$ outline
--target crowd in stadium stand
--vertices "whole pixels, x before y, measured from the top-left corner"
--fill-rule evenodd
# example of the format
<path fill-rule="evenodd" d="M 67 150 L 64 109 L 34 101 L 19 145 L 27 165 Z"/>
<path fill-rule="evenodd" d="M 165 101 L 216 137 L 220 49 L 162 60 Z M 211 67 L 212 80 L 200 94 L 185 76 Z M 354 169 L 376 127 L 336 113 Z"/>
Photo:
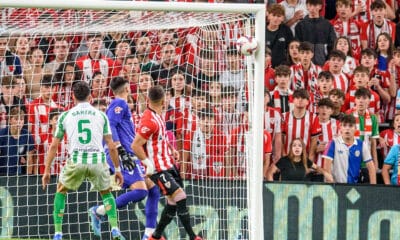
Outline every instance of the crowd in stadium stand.
<path fill-rule="evenodd" d="M 76 81 L 87 81 L 92 87 L 92 104 L 104 111 L 113 97 L 108 84 L 113 77 L 121 76 L 129 80 L 132 94 L 129 101 L 133 115 L 133 122 L 137 123 L 147 106 L 147 89 L 154 84 L 162 85 L 168 92 L 166 108 L 164 116 L 171 143 L 181 152 L 179 166 L 183 179 L 219 178 L 228 179 L 243 179 L 246 175 L 246 133 L 248 129 L 248 90 L 245 83 L 247 74 L 244 58 L 236 49 L 235 40 L 245 32 L 240 22 L 203 28 L 153 30 L 145 32 L 92 32 L 85 34 L 45 36 L 0 34 L 1 89 L 0 110 L 0 175 L 42 174 L 44 170 L 44 159 L 59 114 L 73 106 L 71 88 Z M 271 174 L 290 170 L 284 177 L 275 175 L 274 179 L 324 181 L 350 183 L 369 183 L 371 171 L 382 172 L 384 183 L 398 184 L 397 160 L 389 152 L 392 147 L 400 143 L 400 115 L 396 109 L 396 97 L 400 82 L 400 30 L 398 1 L 384 0 L 284 0 L 268 4 L 265 35 L 265 107 L 263 172 L 265 179 L 271 179 Z M 11 22 L 16 26 L 23 24 L 37 25 L 43 20 L 52 20 L 55 27 L 66 21 L 96 21 L 97 15 L 92 11 L 21 9 L 3 9 L 1 21 Z M 354 116 L 354 143 L 336 151 L 332 144 L 345 144 L 341 139 L 341 120 L 351 124 L 348 115 Z M 302 139 L 309 163 L 298 164 L 292 141 Z M 52 174 L 58 174 L 67 156 L 67 142 L 62 142 Z M 333 151 L 346 153 L 341 161 L 331 155 Z M 389 171 L 392 167 L 394 171 L 390 180 Z"/>

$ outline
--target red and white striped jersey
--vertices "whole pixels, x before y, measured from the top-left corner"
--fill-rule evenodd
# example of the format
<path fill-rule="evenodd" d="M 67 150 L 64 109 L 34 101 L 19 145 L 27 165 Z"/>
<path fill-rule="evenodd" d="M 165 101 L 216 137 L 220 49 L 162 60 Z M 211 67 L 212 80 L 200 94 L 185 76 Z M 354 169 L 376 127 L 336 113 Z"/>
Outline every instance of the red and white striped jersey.
<path fill-rule="evenodd" d="M 54 175 L 58 175 L 68 159 L 69 156 L 67 146 L 67 137 L 65 134 L 64 137 L 61 141 L 58 147 L 58 150 L 50 169 L 50 174 Z M 49 148 L 52 142 L 53 138 L 53 134 L 49 131 L 43 143 L 43 147 L 38 149 L 40 151 L 44 151 L 40 153 L 39 154 L 39 173 L 42 174 L 44 173 L 44 161 L 49 151 Z"/>
<path fill-rule="evenodd" d="M 295 118 L 292 111 L 291 111 L 284 114 L 284 121 L 282 131 L 283 134 L 285 134 L 284 142 L 284 146 L 287 154 L 289 152 L 289 148 L 290 144 L 294 139 L 299 138 L 303 139 L 307 149 L 307 151 L 309 150 L 312 131 L 312 125 L 316 117 L 315 114 L 308 111 L 307 110 L 302 118 Z"/>
<path fill-rule="evenodd" d="M 168 141 L 168 137 L 166 131 L 165 123 L 161 116 L 152 110 L 146 109 L 143 113 L 143 115 L 140 120 L 139 125 L 136 132 L 138 134 L 147 140 L 146 149 L 147 155 L 150 161 L 153 161 L 156 171 L 159 172 L 167 170 L 173 167 L 174 162 L 171 150 Z"/>
<path fill-rule="evenodd" d="M 236 22 L 222 23 L 221 26 L 222 36 L 225 42 L 226 47 L 227 46 L 230 46 L 236 44 L 237 39 L 244 35 L 243 23 L 240 21 L 238 21 Z"/>
<path fill-rule="evenodd" d="M 341 90 L 345 93 L 346 93 L 349 87 L 349 81 L 347 77 L 344 73 L 342 73 L 338 75 L 336 74 L 334 74 L 333 88 L 336 88 Z"/>
<path fill-rule="evenodd" d="M 283 113 L 294 110 L 293 109 L 293 91 L 289 89 L 286 90 L 288 91 L 284 91 L 278 88 L 278 87 L 274 87 L 276 88 L 271 92 L 271 101 L 273 101 L 274 105 L 274 106 L 279 112 Z"/>
<path fill-rule="evenodd" d="M 396 145 L 399 144 L 400 144 L 400 134 L 398 134 L 393 130 L 395 129 L 387 129 L 381 132 L 380 133 L 380 137 L 384 139 L 388 144 L 390 146 L 385 146 L 381 148 L 382 154 L 383 154 L 383 158 L 385 158 L 389 152 L 391 147 Z"/>
<path fill-rule="evenodd" d="M 278 109 L 270 107 L 268 107 L 264 115 L 264 129 L 268 131 L 271 135 L 273 137 L 274 137 L 276 133 L 281 133 L 282 119 L 282 115 Z"/>
<path fill-rule="evenodd" d="M 371 95 L 370 101 L 368 109 L 371 114 L 379 114 L 380 110 L 380 96 L 375 91 L 371 90 L 370 89 Z M 345 102 L 343 106 L 344 111 L 345 110 L 352 109 L 355 107 L 355 93 L 357 89 L 354 85 L 352 86 L 351 86 L 349 90 L 346 94 L 345 98 Z"/>
<path fill-rule="evenodd" d="M 313 138 L 314 136 L 318 138 L 318 142 L 328 143 L 335 137 L 339 134 L 339 124 L 340 124 L 338 120 L 331 118 L 328 122 L 322 123 L 320 121 L 318 117 L 317 117 L 314 122 L 313 126 L 312 127 L 312 134 Z M 314 161 L 318 166 L 323 167 L 324 165 L 324 160 L 322 157 L 323 153 L 322 152 L 317 154 L 316 158 Z"/>
<path fill-rule="evenodd" d="M 79 68 L 82 72 L 82 79 L 90 84 L 92 80 L 93 74 L 96 72 L 101 72 L 103 76 L 105 76 L 107 80 L 116 75 L 113 71 L 114 61 L 108 57 L 102 56 L 98 59 L 93 59 L 88 55 L 80 57 L 76 61 L 76 63 Z"/>

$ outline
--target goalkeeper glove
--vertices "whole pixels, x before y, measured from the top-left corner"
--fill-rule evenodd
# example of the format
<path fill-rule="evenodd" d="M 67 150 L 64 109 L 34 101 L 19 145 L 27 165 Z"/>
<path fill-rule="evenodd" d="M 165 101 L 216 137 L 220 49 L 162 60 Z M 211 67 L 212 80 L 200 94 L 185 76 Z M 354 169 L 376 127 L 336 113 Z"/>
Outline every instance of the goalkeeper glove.
<path fill-rule="evenodd" d="M 147 158 L 143 160 L 142 159 L 142 163 L 146 166 L 146 173 L 145 171 L 146 176 L 149 176 L 154 174 L 155 168 L 153 162 L 152 162 Z"/>
<path fill-rule="evenodd" d="M 122 167 L 126 170 L 129 171 L 133 171 L 136 165 L 134 161 L 134 158 L 128 154 L 124 148 L 121 145 L 117 148 L 121 163 Z"/>

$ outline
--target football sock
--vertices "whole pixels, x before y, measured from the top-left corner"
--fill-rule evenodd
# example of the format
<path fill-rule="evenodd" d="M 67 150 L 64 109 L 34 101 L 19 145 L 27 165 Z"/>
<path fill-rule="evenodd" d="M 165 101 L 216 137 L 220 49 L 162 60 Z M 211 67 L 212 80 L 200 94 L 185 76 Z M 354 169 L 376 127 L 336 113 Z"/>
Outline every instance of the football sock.
<path fill-rule="evenodd" d="M 102 196 L 103 202 L 106 212 L 107 213 L 109 222 L 112 228 L 118 228 L 117 220 L 117 216 L 116 205 L 114 197 L 111 193 L 107 193 L 103 195 Z"/>
<path fill-rule="evenodd" d="M 150 228 L 154 229 L 156 227 L 158 210 L 158 203 L 160 196 L 159 187 L 155 186 L 150 189 L 149 188 L 148 196 L 146 202 L 145 208 L 146 222 L 146 228 Z"/>
<path fill-rule="evenodd" d="M 176 206 L 167 204 L 164 209 L 161 215 L 161 217 L 156 229 L 152 235 L 153 237 L 157 239 L 161 238 L 162 234 L 162 233 L 167 225 L 171 222 L 174 217 L 176 213 Z"/>
<path fill-rule="evenodd" d="M 192 228 L 190 221 L 190 217 L 186 204 L 186 199 L 179 200 L 181 201 L 176 202 L 177 206 L 177 213 L 180 220 L 185 229 L 188 234 L 190 238 L 190 239 L 194 239 L 196 236 Z"/>
<path fill-rule="evenodd" d="M 117 210 L 126 206 L 131 202 L 138 202 L 142 200 L 147 196 L 148 192 L 147 190 L 143 189 L 136 189 L 129 191 L 117 197 L 116 200 L 115 199 Z"/>
<path fill-rule="evenodd" d="M 66 195 L 58 192 L 55 194 L 54 205 L 54 209 L 53 216 L 55 227 L 55 232 L 62 232 L 62 229 L 63 217 L 65 209 L 65 201 Z"/>

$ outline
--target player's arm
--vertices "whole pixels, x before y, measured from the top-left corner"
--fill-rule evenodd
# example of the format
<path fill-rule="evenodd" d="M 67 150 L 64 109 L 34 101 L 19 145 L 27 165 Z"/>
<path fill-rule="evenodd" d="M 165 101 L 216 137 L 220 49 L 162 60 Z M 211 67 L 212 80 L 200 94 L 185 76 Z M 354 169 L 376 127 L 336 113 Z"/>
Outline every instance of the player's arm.
<path fill-rule="evenodd" d="M 48 152 L 45 161 L 45 168 L 44 173 L 42 179 L 42 186 L 43 190 L 45 190 L 48 183 L 49 183 L 50 179 L 50 171 L 51 165 L 56 155 L 58 148 L 59 144 L 60 144 L 61 140 L 60 138 L 54 137 L 52 142 L 48 150 Z M 29 172 L 29 167 L 28 170 Z"/>
<path fill-rule="evenodd" d="M 390 170 L 392 166 L 388 164 L 383 164 L 382 168 L 382 172 L 381 172 L 384 184 L 389 185 L 390 185 L 390 181 L 389 170 Z"/>
<path fill-rule="evenodd" d="M 152 175 L 154 172 L 154 166 L 152 162 L 148 159 L 143 147 L 147 142 L 147 139 L 146 139 L 139 134 L 136 134 L 135 138 L 131 146 L 132 150 L 134 151 L 136 155 L 142 162 L 146 167 L 146 175 Z"/>

